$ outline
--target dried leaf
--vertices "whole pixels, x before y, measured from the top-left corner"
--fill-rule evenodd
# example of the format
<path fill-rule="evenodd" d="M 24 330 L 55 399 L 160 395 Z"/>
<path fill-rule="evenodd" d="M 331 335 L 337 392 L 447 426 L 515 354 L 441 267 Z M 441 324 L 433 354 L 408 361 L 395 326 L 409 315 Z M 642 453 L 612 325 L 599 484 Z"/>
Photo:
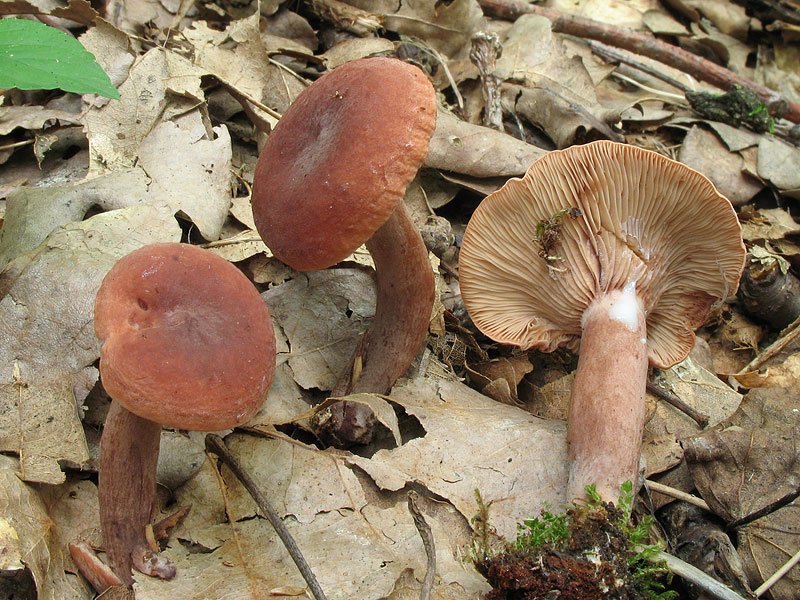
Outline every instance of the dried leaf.
<path fill-rule="evenodd" d="M 195 63 L 219 79 L 234 93 L 239 92 L 257 100 L 283 114 L 294 99 L 306 86 L 302 81 L 284 71 L 269 60 L 261 39 L 259 29 L 259 13 L 251 16 L 231 23 L 225 31 L 212 30 L 204 21 L 195 21 L 191 27 L 183 30 L 183 34 L 195 50 Z M 274 124 L 274 118 L 253 107 L 254 111 L 263 119 Z"/>
<path fill-rule="evenodd" d="M 99 343 L 94 335 L 92 323 L 94 298 L 104 275 L 120 257 L 148 242 L 177 241 L 181 232 L 168 210 L 150 205 L 138 206 L 100 214 L 79 223 L 73 223 L 55 230 L 41 246 L 10 263 L 0 277 L 0 287 L 7 292 L 0 302 L 0 338 L 10 341 L 0 347 L 0 413 L 20 417 L 0 420 L 0 450 L 21 453 L 21 470 L 25 480 L 57 483 L 64 482 L 60 461 L 80 465 L 90 459 L 75 401 L 83 399 L 98 377 L 93 365 L 99 355 Z"/>
<path fill-rule="evenodd" d="M 490 128 L 465 122 L 451 114 L 440 111 L 437 116 L 437 125 L 430 143 L 428 155 L 424 163 L 427 167 L 460 173 L 476 177 L 490 177 L 523 175 L 534 161 L 544 155 L 546 151 L 517 139 L 509 135 Z"/>
<path fill-rule="evenodd" d="M 265 292 L 264 296 L 272 315 L 288 338 L 290 350 L 286 355 L 278 355 L 279 362 L 287 358 L 298 384 L 305 389 L 316 388 L 323 390 L 330 390 L 346 366 L 360 336 L 367 328 L 369 319 L 374 315 L 376 299 L 374 281 L 366 270 L 354 268 L 346 268 L 301 273 L 286 283 Z"/>
<path fill-rule="evenodd" d="M 793 191 L 799 194 L 800 186 L 800 150 L 772 136 L 764 136 L 761 140 L 758 147 L 758 175 L 769 181 L 781 191 Z"/>
<path fill-rule="evenodd" d="M 422 543 L 407 509 L 405 494 L 383 495 L 358 470 L 348 466 L 344 456 L 321 451 L 290 439 L 258 439 L 238 434 L 229 438 L 231 450 L 250 468 L 255 470 L 263 491 L 284 520 L 330 600 L 356 598 L 371 600 L 389 595 L 404 568 L 411 568 L 422 578 L 426 560 Z M 178 504 L 193 503 L 193 509 L 176 531 L 179 538 L 207 548 L 210 552 L 188 553 L 183 544 L 175 543 L 165 553 L 176 561 L 179 575 L 170 583 L 136 575 L 137 598 L 260 598 L 266 590 L 304 587 L 303 580 L 266 519 L 248 517 L 254 513 L 252 502 L 223 468 L 226 485 L 220 489 L 221 480 L 214 472 L 214 468 L 208 460 L 196 477 L 177 493 Z M 472 566 L 459 559 L 461 548 L 469 541 L 469 529 L 462 517 L 449 506 L 438 501 L 436 510 L 425 510 L 439 552 L 437 574 L 445 586 L 457 581 L 466 591 L 460 598 L 477 599 L 488 588 Z M 222 493 L 228 494 L 227 512 Z"/>
<path fill-rule="evenodd" d="M 100 173 L 109 170 L 134 167 L 137 162 L 140 142 L 154 129 L 157 124 L 195 108 L 198 103 L 196 99 L 169 95 L 169 83 L 178 80 L 184 89 L 192 79 L 199 89 L 200 77 L 206 73 L 183 58 L 156 47 L 137 59 L 130 71 L 128 79 L 118 88 L 122 99 L 107 104 L 101 108 L 94 108 L 87 113 L 85 120 L 87 135 L 90 141 L 90 158 L 93 171 Z"/>
<path fill-rule="evenodd" d="M 209 241 L 218 239 L 230 206 L 231 156 L 230 136 L 225 126 L 213 127 L 214 139 L 209 139 L 199 111 L 193 111 L 171 121 L 160 122 L 142 140 L 137 151 L 139 164 L 151 179 L 149 192 L 159 199 L 168 203 L 174 211 L 183 213 L 196 225 L 201 236 Z"/>
<path fill-rule="evenodd" d="M 720 192 L 729 199 L 734 206 L 739 206 L 747 202 L 764 187 L 761 183 L 743 173 L 744 162 L 740 155 L 729 151 L 716 135 L 698 126 L 693 126 L 684 139 L 678 157 L 681 162 L 707 176 L 715 185 Z"/>
<path fill-rule="evenodd" d="M 467 520 L 479 513 L 474 490 L 479 490 L 485 502 L 496 502 L 496 508 L 491 510 L 492 524 L 505 539 L 515 539 L 517 525 L 523 518 L 538 514 L 546 504 L 551 510 L 564 505 L 567 471 L 564 423 L 541 420 L 517 408 L 497 403 L 458 382 L 413 380 L 393 387 L 391 398 L 419 421 L 427 434 L 394 449 L 378 451 L 371 459 L 354 456 L 348 460 L 369 474 L 381 488 L 393 491 L 401 489 L 411 482 L 417 482 L 452 503 Z M 464 432 L 479 432 L 474 435 L 464 435 Z"/>
<path fill-rule="evenodd" d="M 795 395 L 780 389 L 751 390 L 744 398 L 739 410 L 719 428 L 684 441 L 686 455 L 696 486 L 713 511 L 727 520 L 743 517 L 797 489 L 800 478 L 800 454 L 797 436 L 800 429 L 800 405 Z M 750 584 L 754 588 L 787 561 L 789 557 L 800 549 L 800 531 L 796 528 L 800 518 L 800 504 L 796 499 L 793 503 L 738 529 L 739 549 Z M 796 571 L 790 571 L 770 592 L 776 600 L 795 599 L 800 580 Z"/>
<path fill-rule="evenodd" d="M 0 455 L 0 516 L 0 540 L 4 549 L 2 561 L 5 565 L 4 572 L 9 573 L 29 569 L 37 589 L 37 597 L 41 600 L 91 600 L 95 594 L 82 579 L 64 571 L 71 570 L 71 561 L 66 550 L 66 538 L 62 535 L 68 531 L 72 523 L 63 512 L 48 507 L 34 488 L 20 480 L 17 472 L 18 464 L 16 459 Z M 68 493 L 69 489 L 61 488 L 61 493 Z M 53 521 L 57 516 L 60 522 Z"/>
<path fill-rule="evenodd" d="M 147 182 L 145 172 L 138 168 L 120 170 L 95 178 L 69 184 L 35 187 L 20 187 L 9 194 L 6 203 L 5 226 L 0 229 L 0 269 L 13 259 L 36 248 L 56 228 L 81 219 L 93 205 L 108 211 L 147 201 Z"/>

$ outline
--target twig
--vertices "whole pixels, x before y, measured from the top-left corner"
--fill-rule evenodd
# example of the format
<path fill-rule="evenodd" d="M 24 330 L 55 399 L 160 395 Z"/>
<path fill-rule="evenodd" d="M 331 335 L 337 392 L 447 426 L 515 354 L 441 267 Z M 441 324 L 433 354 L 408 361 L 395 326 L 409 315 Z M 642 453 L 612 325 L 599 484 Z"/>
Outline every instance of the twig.
<path fill-rule="evenodd" d="M 682 83 L 660 71 L 652 67 L 637 60 L 629 54 L 607 45 L 593 40 L 589 40 L 588 45 L 592 52 L 596 54 L 608 62 L 617 62 L 628 65 L 651 76 L 661 80 L 671 86 L 685 92 L 690 90 L 689 86 Z M 681 95 L 680 100 L 686 100 Z M 668 93 L 664 92 L 659 91 L 659 93 Z"/>
<path fill-rule="evenodd" d="M 670 404 L 677 409 L 684 413 L 695 421 L 702 430 L 708 425 L 709 419 L 707 415 L 700 413 L 685 403 L 677 397 L 656 385 L 648 381 L 646 387 L 647 391 Z"/>
<path fill-rule="evenodd" d="M 658 551 L 650 561 L 654 563 L 664 562 L 672 573 L 687 581 L 692 583 L 719 600 L 745 600 L 743 597 L 712 577 L 696 567 L 676 557 L 662 551 Z"/>
<path fill-rule="evenodd" d="M 261 510 L 271 523 L 309 587 L 316 600 L 326 600 L 324 593 L 296 543 L 280 517 L 268 501 L 250 475 L 243 468 L 227 447 L 221 437 L 215 434 L 207 434 L 205 443 L 207 450 L 217 455 L 230 469 L 241 482 L 256 502 Z"/>
<path fill-rule="evenodd" d="M 546 17 L 551 21 L 551 28 L 553 32 L 569 34 L 588 39 L 592 39 L 645 56 L 671 66 L 722 89 L 727 91 L 734 83 L 755 91 L 776 116 L 785 118 L 795 123 L 800 123 L 800 105 L 780 96 L 777 92 L 756 83 L 710 61 L 653 37 L 625 28 L 610 26 L 584 17 L 573 15 L 566 15 L 555 10 L 517 0 L 478 0 L 479 4 L 488 15 L 509 20 L 514 20 L 523 14 L 534 14 Z"/>
<path fill-rule="evenodd" d="M 420 595 L 420 600 L 429 600 L 432 592 L 436 573 L 436 563 L 435 544 L 431 529 L 425 520 L 417 504 L 419 496 L 415 491 L 411 490 L 407 494 L 408 500 L 408 509 L 412 516 L 415 525 L 421 537 L 426 554 L 427 559 L 426 572 Z"/>
<path fill-rule="evenodd" d="M 650 93 L 668 100 L 673 103 L 680 102 L 685 102 L 685 97 L 648 86 L 632 77 L 629 77 L 620 72 L 616 71 L 610 74 L 611 76 Z"/>
<path fill-rule="evenodd" d="M 790 559 L 761 585 L 753 593 L 758 597 L 762 596 L 766 592 L 791 569 L 800 562 L 800 550 L 793 555 Z"/>
<path fill-rule="evenodd" d="M 694 505 L 707 511 L 712 512 L 708 504 L 703 499 L 693 495 L 649 479 L 645 481 L 646 486 L 650 491 L 662 494 L 688 503 Z"/>
<path fill-rule="evenodd" d="M 732 376 L 745 374 L 758 369 L 771 358 L 780 352 L 800 335 L 800 318 L 798 318 L 783 330 L 779 338 L 764 350 L 749 363 Z"/>
<path fill-rule="evenodd" d="M 733 520 L 726 524 L 726 530 L 736 529 L 774 512 L 787 505 L 793 502 L 796 498 L 800 497 L 800 485 L 798 488 L 762 508 L 740 518 Z"/>

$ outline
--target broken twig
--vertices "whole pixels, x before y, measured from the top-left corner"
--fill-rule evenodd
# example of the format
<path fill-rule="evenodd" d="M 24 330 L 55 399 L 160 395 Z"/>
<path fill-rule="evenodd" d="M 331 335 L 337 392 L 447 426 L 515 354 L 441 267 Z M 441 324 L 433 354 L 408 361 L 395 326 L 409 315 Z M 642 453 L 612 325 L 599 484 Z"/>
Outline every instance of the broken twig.
<path fill-rule="evenodd" d="M 709 424 L 709 418 L 707 415 L 700 413 L 685 403 L 676 396 L 659 387 L 659 386 L 648 381 L 646 387 L 647 391 L 684 413 L 695 421 L 702 430 Z"/>
<path fill-rule="evenodd" d="M 244 470 L 239 462 L 228 449 L 221 437 L 215 434 L 207 434 L 205 444 L 207 450 L 217 455 L 229 468 L 245 487 L 274 528 L 308 585 L 313 595 L 316 600 L 326 600 L 326 597 L 310 567 L 303 556 L 301 551 L 280 517 L 268 501 L 248 472 Z"/>

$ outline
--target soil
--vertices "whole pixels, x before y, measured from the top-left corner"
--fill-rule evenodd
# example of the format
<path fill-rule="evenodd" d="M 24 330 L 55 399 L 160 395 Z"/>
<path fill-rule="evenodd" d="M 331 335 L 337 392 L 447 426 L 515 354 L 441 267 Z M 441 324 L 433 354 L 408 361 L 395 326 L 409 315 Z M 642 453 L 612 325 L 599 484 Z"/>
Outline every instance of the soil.
<path fill-rule="evenodd" d="M 626 536 L 617 524 L 620 513 L 612 504 L 602 506 L 572 510 L 568 512 L 572 522 L 569 538 L 558 544 L 549 544 L 523 550 L 511 549 L 504 553 L 477 562 L 476 566 L 494 589 L 484 596 L 485 600 L 533 600 L 537 599 L 582 600 L 595 600 L 599 598 L 633 600 L 648 598 L 649 594 L 630 572 L 627 559 L 633 554 Z"/>

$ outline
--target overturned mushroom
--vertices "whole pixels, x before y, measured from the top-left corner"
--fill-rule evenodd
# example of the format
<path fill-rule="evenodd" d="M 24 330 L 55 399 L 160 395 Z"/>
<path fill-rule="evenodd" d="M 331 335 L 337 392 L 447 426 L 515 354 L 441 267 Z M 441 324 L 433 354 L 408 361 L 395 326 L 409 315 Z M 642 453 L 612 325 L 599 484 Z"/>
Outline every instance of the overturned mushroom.
<path fill-rule="evenodd" d="M 731 205 L 702 174 L 658 154 L 623 144 L 603 141 L 551 153 L 534 163 L 523 178 L 510 180 L 503 188 L 486 198 L 474 213 L 464 236 L 460 259 L 461 288 L 466 307 L 478 329 L 496 341 L 549 352 L 562 346 L 579 351 L 579 362 L 573 385 L 567 431 L 570 465 L 567 500 L 584 497 L 586 485 L 595 484 L 603 500 L 615 502 L 626 479 L 636 484 L 645 416 L 645 390 L 648 364 L 666 369 L 683 359 L 694 345 L 694 328 L 702 324 L 712 304 L 735 293 L 745 256 L 738 220 Z"/>
<path fill-rule="evenodd" d="M 299 271 L 332 267 L 366 242 L 375 264 L 378 287 L 377 313 L 369 330 L 362 337 L 349 364 L 332 391 L 333 397 L 362 392 L 386 393 L 408 367 L 425 340 L 434 298 L 434 279 L 426 248 L 403 203 L 404 192 L 425 158 L 437 115 L 433 87 L 420 69 L 398 60 L 378 57 L 349 62 L 324 75 L 298 96 L 269 136 L 257 162 L 252 198 L 255 223 L 261 236 L 277 258 Z M 353 403 L 335 404 L 338 436 L 343 443 L 366 442 L 370 438 L 372 414 L 365 406 Z"/>
<path fill-rule="evenodd" d="M 255 287 L 234 265 L 204 249 L 184 244 L 166 243 L 145 246 L 120 259 L 104 278 L 95 303 L 95 331 L 102 344 L 100 364 L 102 383 L 112 400 L 101 439 L 99 483 L 100 512 L 105 548 L 114 571 L 126 585 L 132 585 L 131 563 L 147 573 L 168 579 L 175 569 L 161 561 L 146 542 L 145 531 L 155 511 L 156 474 L 161 426 L 192 430 L 213 431 L 234 427 L 247 421 L 263 404 L 272 380 L 275 363 L 275 342 L 269 312 Z"/>

